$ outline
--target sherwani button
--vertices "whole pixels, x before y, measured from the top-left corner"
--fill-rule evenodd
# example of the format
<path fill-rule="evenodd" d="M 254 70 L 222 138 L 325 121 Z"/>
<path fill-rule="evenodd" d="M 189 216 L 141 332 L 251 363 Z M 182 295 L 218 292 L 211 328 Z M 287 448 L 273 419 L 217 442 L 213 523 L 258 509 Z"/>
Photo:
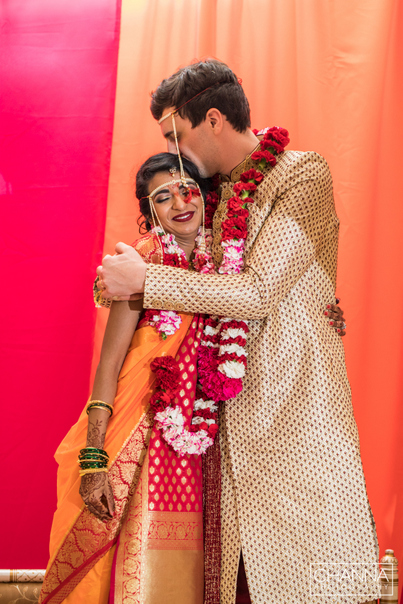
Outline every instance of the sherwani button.
<path fill-rule="evenodd" d="M 151 307 L 154 309 L 162 309 L 163 304 L 161 299 L 153 299 L 151 302 Z"/>

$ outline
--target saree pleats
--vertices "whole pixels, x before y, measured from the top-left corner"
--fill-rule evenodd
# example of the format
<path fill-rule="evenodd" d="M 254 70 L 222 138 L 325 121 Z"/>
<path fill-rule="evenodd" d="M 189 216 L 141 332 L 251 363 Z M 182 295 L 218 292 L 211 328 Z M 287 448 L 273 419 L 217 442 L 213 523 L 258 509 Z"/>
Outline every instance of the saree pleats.
<path fill-rule="evenodd" d="M 204 586 L 202 472 L 201 456 L 192 455 L 179 457 L 161 437 L 160 431 L 154 427 L 139 480 L 124 523 L 119 536 L 119 542 L 115 558 L 109 604 L 189 604 L 203 604 Z M 188 428 L 192 418 L 197 376 L 196 366 L 197 350 L 203 326 L 202 318 L 195 317 L 181 345 L 176 357 L 181 372 L 175 405 L 179 406 L 185 418 L 185 424 Z"/>
<path fill-rule="evenodd" d="M 58 506 L 54 517 L 50 542 L 50 558 L 39 602 L 57 604 L 63 601 L 92 569 L 103 579 L 105 574 L 109 577 L 111 571 L 103 572 L 103 565 L 96 566 L 115 544 L 128 511 L 128 506 L 141 475 L 153 426 L 153 415 L 148 407 L 156 376 L 150 371 L 150 363 L 154 358 L 165 355 L 176 356 L 192 324 L 193 315 L 183 314 L 180 328 L 171 336 L 164 341 L 152 326 L 143 326 L 136 330 L 119 376 L 117 392 L 114 404 L 114 413 L 109 422 L 104 447 L 108 451 L 111 461 L 109 476 L 114 493 L 116 509 L 113 519 L 106 523 L 101 522 L 86 509 L 79 494 L 80 481 L 77 462 L 79 451 L 86 444 L 87 416 L 84 409 L 78 421 L 71 429 L 57 450 L 55 457 L 59 465 L 58 478 Z M 77 589 L 74 604 L 89 604 L 88 596 L 81 598 Z M 103 564 L 111 564 L 113 556 L 111 552 Z M 92 581 L 92 574 L 87 578 Z"/>

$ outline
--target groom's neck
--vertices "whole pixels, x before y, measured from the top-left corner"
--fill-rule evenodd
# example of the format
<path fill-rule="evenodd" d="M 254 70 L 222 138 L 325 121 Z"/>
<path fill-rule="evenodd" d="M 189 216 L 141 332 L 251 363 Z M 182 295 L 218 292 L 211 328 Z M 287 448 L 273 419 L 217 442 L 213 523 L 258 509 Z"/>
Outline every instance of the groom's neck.
<path fill-rule="evenodd" d="M 259 140 L 252 131 L 249 129 L 242 133 L 236 131 L 231 128 L 231 129 L 227 131 L 225 139 L 222 142 L 222 147 L 221 166 L 220 173 L 229 176 L 234 168 L 242 162 L 255 148 L 258 144 Z"/>

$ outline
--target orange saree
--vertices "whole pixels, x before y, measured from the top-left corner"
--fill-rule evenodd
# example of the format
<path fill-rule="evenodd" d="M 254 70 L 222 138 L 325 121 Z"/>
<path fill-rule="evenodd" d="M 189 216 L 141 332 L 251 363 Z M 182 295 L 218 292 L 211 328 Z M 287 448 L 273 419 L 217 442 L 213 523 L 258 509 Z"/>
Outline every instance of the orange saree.
<path fill-rule="evenodd" d="M 191 422 L 196 385 L 196 356 L 203 325 L 202 317 L 182 313 L 182 322 L 178 330 L 164 341 L 154 327 L 142 324 L 136 330 L 119 376 L 113 415 L 109 422 L 104 445 L 111 459 L 109 474 L 114 494 L 116 509 L 113 519 L 104 524 L 87 510 L 79 494 L 78 452 L 86 444 L 87 416 L 84 410 L 57 450 L 55 459 L 59 462 L 58 481 L 58 505 L 53 522 L 50 545 L 50 559 L 39 601 L 43 604 L 56 604 L 62 602 L 70 604 L 122 604 L 126 603 L 151 604 L 203 604 L 204 583 L 201 456 L 192 455 L 178 456 L 164 441 L 159 430 L 153 427 L 153 417 L 149 404 L 155 380 L 149 364 L 157 357 L 171 355 L 177 359 L 181 372 L 178 394 L 174 404 L 180 406 L 188 426 Z M 159 262 L 161 257 L 155 236 L 149 234 L 136 242 L 135 247 L 147 261 Z"/>

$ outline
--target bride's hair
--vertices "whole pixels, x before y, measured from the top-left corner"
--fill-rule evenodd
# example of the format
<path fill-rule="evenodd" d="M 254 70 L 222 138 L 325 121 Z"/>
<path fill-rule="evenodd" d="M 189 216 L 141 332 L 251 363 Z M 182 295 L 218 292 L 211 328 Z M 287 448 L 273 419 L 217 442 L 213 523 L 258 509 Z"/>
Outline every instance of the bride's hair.
<path fill-rule="evenodd" d="M 136 174 L 135 187 L 136 196 L 139 201 L 140 216 L 137 221 L 140 228 L 140 233 L 150 231 L 152 227 L 151 220 L 151 211 L 148 197 L 149 193 L 148 184 L 156 174 L 160 172 L 168 172 L 171 168 L 176 168 L 178 174 L 177 178 L 179 178 L 180 170 L 178 156 L 174 154 L 164 152 L 149 157 L 142 165 Z M 200 188 L 204 199 L 210 187 L 211 179 L 205 179 L 201 177 L 196 166 L 186 158 L 182 158 L 183 166 L 185 171 L 189 177 L 196 181 Z"/>

